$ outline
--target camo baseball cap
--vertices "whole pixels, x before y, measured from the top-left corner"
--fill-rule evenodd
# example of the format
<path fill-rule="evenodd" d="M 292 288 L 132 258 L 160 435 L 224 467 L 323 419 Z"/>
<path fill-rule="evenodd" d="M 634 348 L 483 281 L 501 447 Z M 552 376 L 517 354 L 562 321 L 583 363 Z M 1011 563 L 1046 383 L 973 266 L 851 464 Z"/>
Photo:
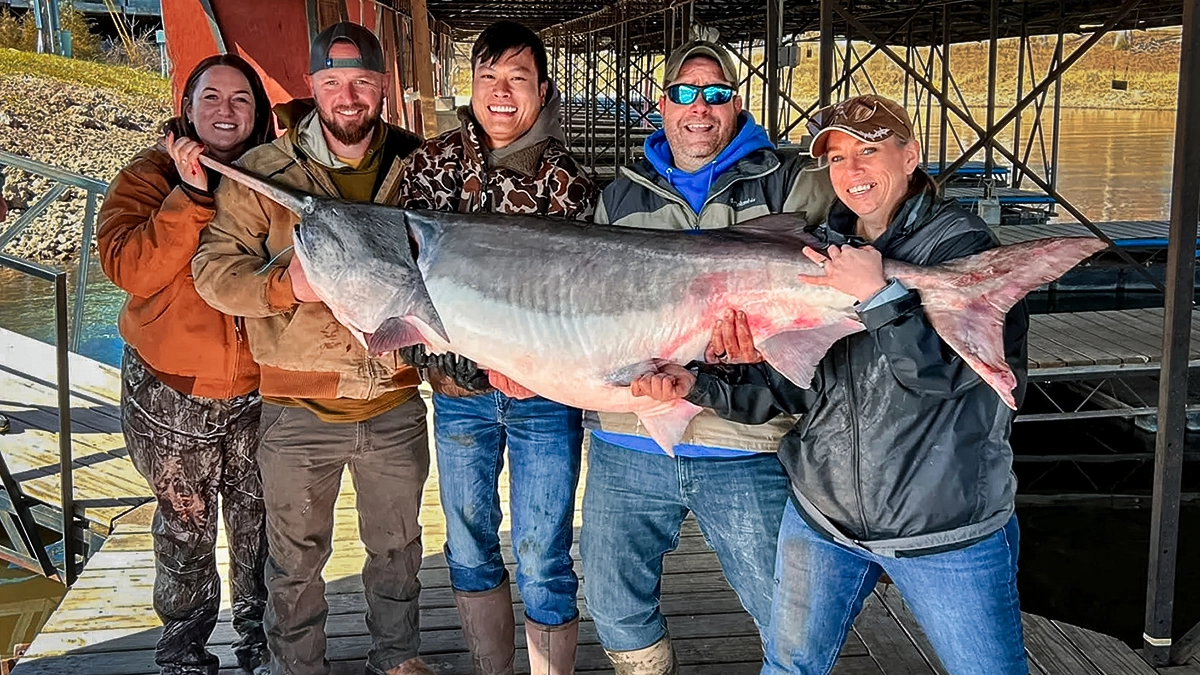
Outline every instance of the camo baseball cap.
<path fill-rule="evenodd" d="M 819 110 L 809 121 L 806 128 L 813 137 L 808 153 L 815 158 L 825 154 L 829 133 L 833 131 L 841 131 L 867 143 L 877 143 L 894 136 L 906 141 L 913 138 L 914 133 L 908 114 L 902 106 L 891 100 L 871 93 L 851 98 Z"/>
<path fill-rule="evenodd" d="M 665 65 L 663 83 L 664 89 L 676 79 L 683 64 L 689 59 L 696 56 L 706 56 L 717 61 L 728 84 L 735 85 L 739 82 L 736 68 L 728 52 L 716 44 L 705 40 L 695 40 L 682 45 L 671 53 Z"/>
<path fill-rule="evenodd" d="M 360 68 L 371 71 L 385 73 L 386 69 L 381 45 L 375 35 L 363 26 L 349 22 L 339 22 L 328 27 L 316 36 L 312 44 L 310 54 L 310 73 L 315 73 L 321 70 L 332 68 Z M 348 41 L 356 46 L 360 54 L 359 58 L 335 59 L 329 57 L 330 48 L 338 41 Z"/>

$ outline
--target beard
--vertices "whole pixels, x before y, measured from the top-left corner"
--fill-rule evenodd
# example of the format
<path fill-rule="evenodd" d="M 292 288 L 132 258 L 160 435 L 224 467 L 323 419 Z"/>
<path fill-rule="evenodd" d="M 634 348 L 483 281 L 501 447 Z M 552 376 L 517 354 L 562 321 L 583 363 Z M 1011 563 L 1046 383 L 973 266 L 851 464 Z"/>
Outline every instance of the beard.
<path fill-rule="evenodd" d="M 355 106 L 355 109 L 367 111 L 367 115 L 360 121 L 347 123 L 335 118 L 336 114 L 327 116 L 326 111 L 318 107 L 318 115 L 322 124 L 337 141 L 345 145 L 355 145 L 367 139 L 378 124 L 380 119 L 379 109 L 373 112 L 366 106 Z"/>

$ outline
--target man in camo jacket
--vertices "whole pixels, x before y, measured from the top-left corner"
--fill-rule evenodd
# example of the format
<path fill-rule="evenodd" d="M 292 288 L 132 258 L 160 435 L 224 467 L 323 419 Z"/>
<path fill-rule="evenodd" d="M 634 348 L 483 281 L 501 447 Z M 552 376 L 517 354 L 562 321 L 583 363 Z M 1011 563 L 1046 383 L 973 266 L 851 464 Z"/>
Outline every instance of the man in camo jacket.
<path fill-rule="evenodd" d="M 446 554 L 457 604 L 477 675 L 512 674 L 515 630 L 510 587 L 499 543 L 501 510 L 497 487 L 506 445 L 511 476 L 512 543 L 517 562 L 516 580 L 526 610 L 525 627 L 532 674 L 572 674 L 578 626 L 577 581 L 570 554 L 575 494 L 580 469 L 582 436 L 581 411 L 535 396 L 497 373 L 480 370 L 472 361 L 453 355 L 427 356 L 420 347 L 407 349 L 407 358 L 423 369 L 434 390 L 434 431 L 442 500 L 447 526 Z M 519 24 L 503 20 L 483 31 L 472 49 L 473 82 L 471 104 L 459 110 L 460 127 L 429 140 L 413 154 L 401 180 L 401 206 L 460 212 L 497 212 L 583 219 L 590 217 L 596 200 L 596 188 L 563 146 L 559 94 L 548 77 L 545 47 L 535 33 Z"/>

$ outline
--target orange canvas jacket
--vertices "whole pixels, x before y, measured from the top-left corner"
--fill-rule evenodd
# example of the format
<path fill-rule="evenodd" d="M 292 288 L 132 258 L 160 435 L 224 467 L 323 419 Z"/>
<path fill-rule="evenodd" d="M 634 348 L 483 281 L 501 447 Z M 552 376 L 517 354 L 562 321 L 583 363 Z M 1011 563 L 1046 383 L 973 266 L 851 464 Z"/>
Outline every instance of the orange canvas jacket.
<path fill-rule="evenodd" d="M 205 398 L 223 399 L 246 394 L 258 388 L 259 370 L 251 355 L 240 321 L 211 308 L 196 292 L 190 262 L 198 246 L 201 232 L 216 215 L 211 200 L 194 199 L 182 189 L 175 164 L 160 145 L 142 151 L 111 183 L 99 215 L 98 246 L 103 270 L 116 286 L 130 294 L 119 316 L 119 330 L 124 339 L 165 383 L 184 393 Z"/>

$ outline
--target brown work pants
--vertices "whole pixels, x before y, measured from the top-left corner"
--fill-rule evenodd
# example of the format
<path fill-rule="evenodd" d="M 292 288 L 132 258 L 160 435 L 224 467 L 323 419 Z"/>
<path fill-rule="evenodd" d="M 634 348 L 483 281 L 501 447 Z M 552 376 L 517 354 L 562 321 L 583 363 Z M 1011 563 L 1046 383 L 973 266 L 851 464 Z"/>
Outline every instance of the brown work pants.
<path fill-rule="evenodd" d="M 269 596 L 265 619 L 274 675 L 325 675 L 331 671 L 326 654 L 325 620 L 328 612 L 322 570 L 332 551 L 335 505 L 339 494 L 343 467 L 348 467 L 354 482 L 360 536 L 368 553 L 362 574 L 367 609 L 366 622 L 373 641 L 367 660 L 368 671 L 384 672 L 418 655 L 419 635 L 418 617 L 420 585 L 417 577 L 423 554 L 418 513 L 430 463 L 424 403 L 418 395 L 400 406 L 361 423 L 326 423 L 304 408 L 264 404 L 261 441 L 258 458 L 263 480 L 270 551 L 266 574 Z"/>

